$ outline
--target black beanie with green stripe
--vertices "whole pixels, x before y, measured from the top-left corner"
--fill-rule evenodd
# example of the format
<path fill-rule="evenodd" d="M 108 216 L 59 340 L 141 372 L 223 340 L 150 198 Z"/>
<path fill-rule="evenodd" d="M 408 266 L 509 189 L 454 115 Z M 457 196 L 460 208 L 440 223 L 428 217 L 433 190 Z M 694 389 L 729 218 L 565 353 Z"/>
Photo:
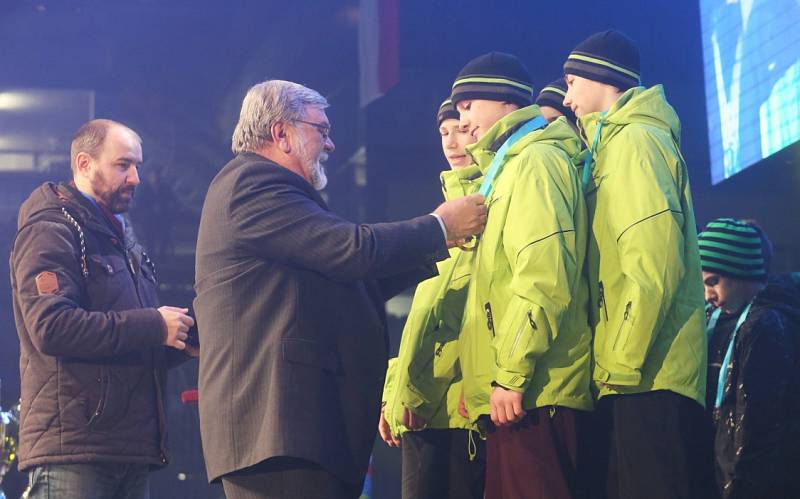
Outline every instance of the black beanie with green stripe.
<path fill-rule="evenodd" d="M 564 106 L 563 102 L 566 96 L 567 89 L 567 85 L 563 77 L 561 77 L 549 83 L 543 87 L 535 101 L 535 104 L 541 107 L 546 106 L 554 108 L 567 118 L 573 124 L 578 120 L 571 108 Z"/>
<path fill-rule="evenodd" d="M 443 121 L 451 119 L 460 120 L 460 115 L 454 106 L 451 99 L 447 98 L 440 106 L 437 115 L 437 127 L 441 125 Z"/>
<path fill-rule="evenodd" d="M 623 91 L 641 84 L 640 67 L 640 55 L 638 49 L 632 40 L 624 34 L 615 30 L 607 30 L 590 36 L 579 44 L 575 48 L 569 55 L 563 67 L 565 75 L 574 75 L 614 86 Z"/>
<path fill-rule="evenodd" d="M 772 254 L 771 245 L 766 236 L 760 228 L 745 221 L 731 218 L 720 218 L 710 222 L 698 236 L 698 240 L 702 270 L 708 272 L 724 276 L 747 280 L 764 281 L 768 276 L 770 263 Z"/>
<path fill-rule="evenodd" d="M 451 97 L 454 107 L 462 100 L 486 100 L 508 102 L 524 107 L 533 105 L 533 88 L 530 74 L 522 62 L 515 56 L 500 52 L 491 52 L 475 58 L 468 62 L 461 70 L 453 83 Z"/>

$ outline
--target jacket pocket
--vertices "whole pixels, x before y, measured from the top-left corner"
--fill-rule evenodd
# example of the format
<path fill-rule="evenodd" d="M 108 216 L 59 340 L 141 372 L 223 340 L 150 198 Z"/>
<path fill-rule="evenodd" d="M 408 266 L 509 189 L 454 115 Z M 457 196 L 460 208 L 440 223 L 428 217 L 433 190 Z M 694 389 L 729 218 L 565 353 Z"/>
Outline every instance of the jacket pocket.
<path fill-rule="evenodd" d="M 105 255 L 92 254 L 88 256 L 90 264 L 90 277 L 94 277 L 95 280 L 99 279 L 103 276 L 108 277 L 113 276 L 125 270 L 126 270 L 126 261 L 122 256 L 112 255 L 103 256 Z"/>
<path fill-rule="evenodd" d="M 599 281 L 598 288 L 599 293 L 598 306 L 599 312 L 602 317 L 607 324 L 608 321 L 608 316 L 607 303 L 605 297 L 604 285 L 602 281 Z"/>
<path fill-rule="evenodd" d="M 103 311 L 130 308 L 131 303 L 138 303 L 133 281 L 128 274 L 126 260 L 120 255 L 104 255 L 92 254 L 88 256 L 89 268 L 89 276 L 86 282 L 90 310 L 99 310 Z"/>
<path fill-rule="evenodd" d="M 341 361 L 336 351 L 322 345 L 316 341 L 298 338 L 284 338 L 281 343 L 282 353 L 282 357 L 286 362 L 319 368 L 320 369 L 335 374 L 339 374 L 342 372 Z"/>
<path fill-rule="evenodd" d="M 484 310 L 486 317 L 486 322 L 487 328 L 490 333 L 492 339 L 496 338 L 495 337 L 495 333 L 494 322 L 493 314 L 490 301 L 484 304 Z"/>
<path fill-rule="evenodd" d="M 87 426 L 93 428 L 102 422 L 109 394 L 109 374 L 107 368 L 101 366 L 98 370 L 96 381 L 96 385 L 98 388 L 96 401 L 88 399 L 86 409 L 91 411 L 87 416 Z"/>
<path fill-rule="evenodd" d="M 142 261 L 140 267 L 142 275 L 155 286 L 158 284 L 154 268 L 152 263 L 148 261 Z"/>
<path fill-rule="evenodd" d="M 632 302 L 629 301 L 626 305 L 622 320 L 619 327 L 611 350 L 616 351 L 624 350 L 628 340 L 630 330 L 633 322 L 633 318 L 631 312 L 632 306 Z"/>

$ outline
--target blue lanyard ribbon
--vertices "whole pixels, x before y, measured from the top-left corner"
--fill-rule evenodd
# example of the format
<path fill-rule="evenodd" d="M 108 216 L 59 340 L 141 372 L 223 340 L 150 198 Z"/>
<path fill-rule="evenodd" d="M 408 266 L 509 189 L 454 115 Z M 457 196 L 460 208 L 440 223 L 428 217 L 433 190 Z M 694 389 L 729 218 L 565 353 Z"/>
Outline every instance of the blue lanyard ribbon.
<path fill-rule="evenodd" d="M 592 145 L 585 158 L 583 169 L 582 185 L 585 193 L 591 179 L 591 173 L 594 163 L 593 157 L 597 149 L 598 144 L 603 124 L 603 120 L 607 112 L 602 112 L 594 137 Z"/>
<path fill-rule="evenodd" d="M 507 139 L 498 150 L 490 164 L 489 168 L 479 189 L 479 193 L 486 198 L 492 190 L 494 181 L 501 171 L 507 151 L 520 139 L 529 133 L 544 127 L 549 123 L 543 116 L 539 116 L 526 123 Z"/>
<path fill-rule="evenodd" d="M 751 301 L 745 308 L 740 315 L 731 336 L 729 344 L 723 361 L 721 365 L 718 380 L 715 402 L 715 410 L 721 407 L 724 394 L 725 384 L 727 380 L 728 368 L 731 362 L 736 338 L 738 332 L 746 320 L 750 311 L 753 302 Z M 712 335 L 717 322 L 721 314 L 721 309 L 717 308 L 712 314 L 707 325 L 707 333 L 709 337 Z"/>

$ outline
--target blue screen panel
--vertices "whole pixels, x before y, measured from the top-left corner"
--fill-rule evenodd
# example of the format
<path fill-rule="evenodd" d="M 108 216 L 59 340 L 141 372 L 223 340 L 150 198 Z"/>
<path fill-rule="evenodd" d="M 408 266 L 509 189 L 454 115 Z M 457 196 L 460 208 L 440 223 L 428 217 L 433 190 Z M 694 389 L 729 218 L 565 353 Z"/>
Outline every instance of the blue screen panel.
<path fill-rule="evenodd" d="M 710 151 L 712 183 L 716 184 L 778 151 L 800 140 L 800 0 L 700 0 L 706 98 Z"/>

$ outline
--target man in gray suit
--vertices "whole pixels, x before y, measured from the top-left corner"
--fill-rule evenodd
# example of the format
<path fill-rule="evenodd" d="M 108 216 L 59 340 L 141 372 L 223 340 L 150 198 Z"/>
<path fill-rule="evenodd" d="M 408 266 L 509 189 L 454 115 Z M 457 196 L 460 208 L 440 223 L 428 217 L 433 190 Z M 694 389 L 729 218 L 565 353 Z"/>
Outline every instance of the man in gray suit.
<path fill-rule="evenodd" d="M 384 301 L 402 289 L 434 274 L 433 262 L 447 257 L 446 245 L 481 232 L 487 218 L 483 197 L 476 195 L 442 204 L 431 214 L 405 221 L 367 225 L 351 223 L 331 213 L 317 191 L 327 183 L 322 163 L 334 149 L 326 113 L 327 101 L 317 92 L 296 83 L 274 80 L 257 84 L 246 94 L 233 138 L 234 159 L 225 166 L 211 183 L 202 212 L 196 256 L 196 310 L 201 346 L 199 381 L 201 433 L 209 480 L 221 480 L 228 498 L 358 498 L 369 458 L 388 353 Z"/>

